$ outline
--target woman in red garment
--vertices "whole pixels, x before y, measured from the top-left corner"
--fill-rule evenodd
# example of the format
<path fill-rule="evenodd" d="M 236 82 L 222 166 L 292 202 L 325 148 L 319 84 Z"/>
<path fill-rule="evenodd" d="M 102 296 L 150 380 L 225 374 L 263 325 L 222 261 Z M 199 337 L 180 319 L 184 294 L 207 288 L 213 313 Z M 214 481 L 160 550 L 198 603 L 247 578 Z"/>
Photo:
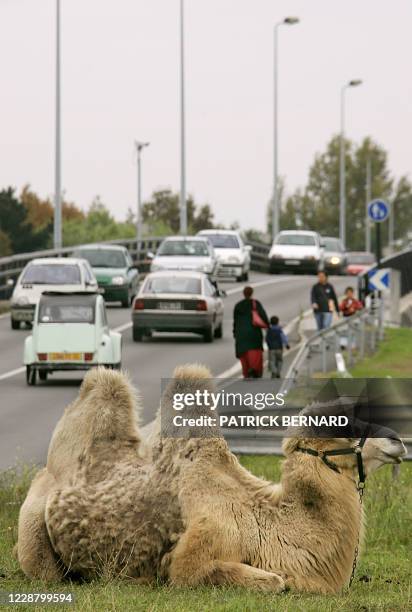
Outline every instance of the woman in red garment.
<path fill-rule="evenodd" d="M 239 302 L 235 305 L 234 312 L 233 333 L 235 340 L 236 357 L 240 359 L 244 378 L 258 378 L 262 377 L 263 371 L 263 341 L 262 328 L 253 324 L 253 317 L 252 310 L 255 309 L 263 323 L 269 326 L 269 319 L 263 307 L 259 301 L 252 298 L 253 294 L 253 287 L 245 287 L 243 291 L 244 299 Z"/>

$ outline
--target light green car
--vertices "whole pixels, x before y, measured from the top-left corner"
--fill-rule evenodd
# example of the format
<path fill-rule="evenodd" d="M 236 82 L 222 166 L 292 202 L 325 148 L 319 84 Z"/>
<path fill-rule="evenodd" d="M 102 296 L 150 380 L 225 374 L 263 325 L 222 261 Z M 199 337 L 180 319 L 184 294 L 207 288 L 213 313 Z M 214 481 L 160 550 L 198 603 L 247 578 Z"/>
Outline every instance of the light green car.
<path fill-rule="evenodd" d="M 121 334 L 110 330 L 107 322 L 104 299 L 100 294 L 45 292 L 41 297 L 35 309 L 32 334 L 25 339 L 23 360 L 26 367 L 26 380 L 28 385 L 36 385 L 37 374 L 41 381 L 46 381 L 49 374 L 55 371 L 84 371 L 99 365 L 114 369 L 121 369 Z"/>
<path fill-rule="evenodd" d="M 138 268 L 134 265 L 129 253 L 125 247 L 117 245 L 88 245 L 79 247 L 74 251 L 73 256 L 78 258 L 82 258 L 88 261 L 92 268 L 100 289 L 106 301 L 120 301 L 123 307 L 129 307 L 137 293 L 139 280 Z"/>

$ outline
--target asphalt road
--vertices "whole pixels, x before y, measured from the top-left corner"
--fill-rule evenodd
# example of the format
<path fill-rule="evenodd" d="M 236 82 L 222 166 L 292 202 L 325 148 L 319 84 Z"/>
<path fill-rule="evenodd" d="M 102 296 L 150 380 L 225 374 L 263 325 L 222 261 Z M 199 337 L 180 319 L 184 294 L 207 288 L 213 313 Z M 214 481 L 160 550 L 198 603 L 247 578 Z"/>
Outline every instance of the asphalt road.
<path fill-rule="evenodd" d="M 56 373 L 45 383 L 38 382 L 37 387 L 27 387 L 25 380 L 25 372 L 22 367 L 23 341 L 29 330 L 11 331 L 9 317 L 1 317 L 0 322 L 0 471 L 22 462 L 44 463 L 51 434 L 66 405 L 76 397 L 81 380 L 78 373 Z M 145 424 L 154 418 L 159 403 L 161 379 L 171 377 L 175 366 L 187 363 L 199 362 L 207 365 L 215 376 L 226 375 L 236 362 L 231 328 L 233 306 L 240 298 L 243 284 L 221 283 L 229 294 L 225 299 L 224 338 L 205 345 L 202 338 L 192 335 L 158 334 L 142 343 L 132 342 L 130 311 L 114 305 L 108 307 L 108 317 L 111 328 L 123 332 L 123 368 L 128 371 L 142 398 L 143 407 L 141 425 Z M 269 315 L 279 315 L 283 326 L 309 307 L 309 289 L 315 280 L 314 276 L 272 276 L 254 273 L 251 277 L 250 284 L 256 284 L 255 295 L 263 304 Z M 336 277 L 331 279 L 338 293 L 342 293 L 349 280 L 344 277 Z"/>

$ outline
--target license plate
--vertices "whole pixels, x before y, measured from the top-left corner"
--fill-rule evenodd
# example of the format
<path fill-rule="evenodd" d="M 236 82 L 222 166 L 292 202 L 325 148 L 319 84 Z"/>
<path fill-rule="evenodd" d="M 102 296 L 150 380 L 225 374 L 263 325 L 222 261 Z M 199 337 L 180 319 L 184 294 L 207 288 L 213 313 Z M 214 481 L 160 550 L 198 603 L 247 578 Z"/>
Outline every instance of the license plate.
<path fill-rule="evenodd" d="M 181 310 L 183 306 L 181 302 L 159 302 L 157 306 L 158 309 L 165 310 Z"/>
<path fill-rule="evenodd" d="M 300 265 L 301 262 L 298 260 L 285 260 L 285 264 L 288 265 Z"/>
<path fill-rule="evenodd" d="M 52 361 L 78 361 L 82 360 L 82 353 L 50 353 L 49 356 L 49 360 Z"/>
<path fill-rule="evenodd" d="M 19 316 L 19 320 L 24 321 L 32 321 L 33 317 L 33 313 L 28 312 L 26 313 L 20 313 Z"/>

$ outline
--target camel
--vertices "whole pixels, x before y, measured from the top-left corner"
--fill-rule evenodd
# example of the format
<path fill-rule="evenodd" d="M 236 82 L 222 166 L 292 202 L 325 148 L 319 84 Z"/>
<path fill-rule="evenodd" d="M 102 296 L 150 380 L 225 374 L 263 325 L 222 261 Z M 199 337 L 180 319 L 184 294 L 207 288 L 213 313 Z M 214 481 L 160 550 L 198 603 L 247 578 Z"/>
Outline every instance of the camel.
<path fill-rule="evenodd" d="M 216 427 L 206 427 L 200 432 L 189 426 L 177 436 L 168 419 L 173 394 L 213 388 L 210 372 L 201 365 L 178 367 L 162 398 L 162 437 L 159 421 L 149 460 L 144 454 L 136 422 L 134 393 L 124 375 L 116 371 L 96 370 L 86 375 L 78 400 L 67 409 L 53 436 L 46 470 L 34 482 L 22 509 L 19 524 L 18 557 L 23 570 L 30 577 L 55 580 L 71 572 L 86 578 L 99 576 L 107 572 L 140 582 L 162 578 L 175 586 L 236 585 L 278 593 L 288 588 L 299 592 L 336 593 L 348 584 L 357 547 L 363 539 L 363 512 L 356 485 L 357 473 L 356 438 L 304 438 L 298 436 L 286 438 L 283 445 L 285 460 L 280 483 L 272 483 L 254 476 L 241 466 Z M 406 450 L 395 433 L 388 431 L 383 438 L 367 438 L 361 450 L 364 469 L 367 476 L 382 465 L 398 463 Z M 347 452 L 324 462 L 322 453 L 339 449 Z M 199 414 L 200 406 L 195 406 L 193 413 Z M 30 533 L 30 520 L 36 525 Z"/>

